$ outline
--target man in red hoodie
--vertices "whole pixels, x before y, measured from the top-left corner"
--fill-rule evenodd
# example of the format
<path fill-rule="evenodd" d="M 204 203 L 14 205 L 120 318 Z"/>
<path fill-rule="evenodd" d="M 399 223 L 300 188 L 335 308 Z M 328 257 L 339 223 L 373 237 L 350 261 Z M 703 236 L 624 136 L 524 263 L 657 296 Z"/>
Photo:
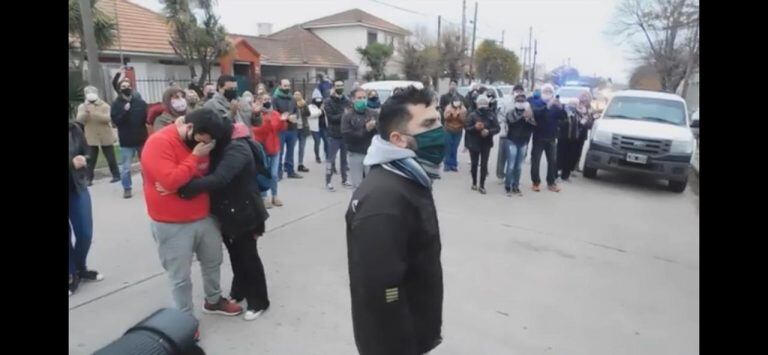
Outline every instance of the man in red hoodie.
<path fill-rule="evenodd" d="M 262 102 L 262 106 L 258 112 L 259 117 L 252 128 L 255 140 L 262 144 L 266 153 L 271 175 L 272 176 L 271 199 L 267 197 L 267 191 L 263 192 L 262 196 L 266 208 L 272 208 L 272 206 L 280 207 L 284 205 L 277 197 L 278 171 L 279 167 L 280 133 L 287 128 L 286 117 L 282 116 L 272 108 L 271 102 L 267 97 L 257 101 Z"/>
<path fill-rule="evenodd" d="M 141 159 L 141 164 L 145 186 L 144 193 L 153 235 L 158 247 L 159 257 L 171 283 L 173 298 L 177 308 L 193 315 L 191 269 L 193 254 L 198 255 L 206 298 L 202 312 L 233 316 L 242 312 L 242 307 L 221 296 L 220 281 L 220 266 L 222 262 L 222 239 L 220 231 L 209 214 L 209 193 L 203 193 L 189 200 L 182 199 L 175 192 L 193 178 L 202 176 L 208 171 L 208 156 L 215 144 L 211 136 L 219 136 L 224 127 L 223 121 L 212 109 L 199 109 L 156 132 L 147 141 Z M 154 185 L 159 185 L 169 192 L 159 192 Z"/>

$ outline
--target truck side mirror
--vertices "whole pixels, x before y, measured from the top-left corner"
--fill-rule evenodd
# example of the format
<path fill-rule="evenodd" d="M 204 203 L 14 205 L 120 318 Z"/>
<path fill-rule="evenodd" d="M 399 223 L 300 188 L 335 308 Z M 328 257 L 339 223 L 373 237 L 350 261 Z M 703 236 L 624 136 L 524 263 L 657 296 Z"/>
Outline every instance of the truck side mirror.
<path fill-rule="evenodd" d="M 693 128 L 699 128 L 699 124 L 700 122 L 699 120 L 695 120 L 691 122 L 690 127 Z"/>

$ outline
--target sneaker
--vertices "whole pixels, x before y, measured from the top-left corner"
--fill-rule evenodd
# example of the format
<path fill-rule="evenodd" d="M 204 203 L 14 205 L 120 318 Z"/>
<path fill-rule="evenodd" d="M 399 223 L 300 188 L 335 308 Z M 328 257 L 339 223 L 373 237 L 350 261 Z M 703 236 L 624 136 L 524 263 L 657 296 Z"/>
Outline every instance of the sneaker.
<path fill-rule="evenodd" d="M 121 181 L 121 178 L 119 177 L 113 177 L 110 181 L 110 183 L 113 183 Z"/>
<path fill-rule="evenodd" d="M 299 165 L 298 170 L 300 172 L 309 172 L 309 168 L 308 170 L 304 165 Z"/>
<path fill-rule="evenodd" d="M 355 187 L 350 183 L 351 182 L 346 181 L 341 184 L 346 188 L 351 189 Z"/>
<path fill-rule="evenodd" d="M 217 314 L 231 316 L 235 316 L 239 314 L 243 311 L 242 307 L 232 302 L 225 297 L 221 297 L 217 304 L 211 304 L 206 301 L 203 306 L 203 312 L 210 314 Z"/>
<path fill-rule="evenodd" d="M 283 205 L 282 201 L 275 197 L 273 197 L 272 201 L 272 205 L 276 207 L 282 207 Z"/>
<path fill-rule="evenodd" d="M 101 274 L 97 271 L 93 270 L 86 270 L 78 272 L 78 275 L 81 280 L 90 281 L 102 281 L 104 278 L 103 274 Z"/>
<path fill-rule="evenodd" d="M 539 184 L 535 184 L 532 186 L 532 190 L 536 192 L 540 192 L 540 188 Z"/>
<path fill-rule="evenodd" d="M 316 159 L 316 163 L 321 164 L 322 162 L 320 158 L 318 156 Z"/>
<path fill-rule="evenodd" d="M 335 189 L 332 184 L 330 184 L 330 183 L 326 185 L 326 190 L 330 192 L 334 192 L 335 190 Z"/>
<path fill-rule="evenodd" d="M 548 189 L 553 192 L 559 192 L 562 190 L 555 184 L 551 185 L 548 185 Z"/>
<path fill-rule="evenodd" d="M 471 190 L 476 191 L 478 190 L 478 187 L 476 185 L 472 185 Z"/>
<path fill-rule="evenodd" d="M 486 194 L 486 191 L 484 187 L 480 187 L 479 190 L 480 194 Z"/>
<path fill-rule="evenodd" d="M 514 187 L 512 190 L 513 193 L 519 195 L 517 196 L 522 196 L 522 192 L 521 191 L 518 187 Z"/>
<path fill-rule="evenodd" d="M 132 190 L 130 189 L 125 189 L 124 192 L 123 197 L 124 199 L 128 199 L 132 197 Z"/>
<path fill-rule="evenodd" d="M 273 208 L 272 201 L 273 200 L 269 198 L 265 198 L 264 201 L 264 205 L 266 209 L 269 209 Z"/>
<path fill-rule="evenodd" d="M 74 294 L 76 291 L 79 285 L 79 277 L 75 275 L 70 275 L 69 284 L 69 292 L 70 296 Z"/>
<path fill-rule="evenodd" d="M 304 178 L 300 175 L 296 173 L 291 173 L 293 174 L 289 174 L 286 176 L 290 179 L 300 179 Z"/>
<path fill-rule="evenodd" d="M 506 194 L 507 197 L 511 197 L 512 195 L 512 190 L 509 186 L 505 186 L 505 190 Z"/>
<path fill-rule="evenodd" d="M 244 316 L 244 320 L 249 321 L 255 320 L 261 316 L 265 310 L 257 310 L 259 311 L 249 309 L 245 312 Z"/>

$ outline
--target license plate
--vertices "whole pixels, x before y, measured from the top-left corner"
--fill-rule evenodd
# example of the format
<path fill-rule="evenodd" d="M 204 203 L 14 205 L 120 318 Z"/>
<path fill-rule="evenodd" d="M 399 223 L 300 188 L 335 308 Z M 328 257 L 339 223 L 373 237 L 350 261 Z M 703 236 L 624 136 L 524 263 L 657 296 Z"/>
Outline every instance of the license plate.
<path fill-rule="evenodd" d="M 649 158 L 645 155 L 638 154 L 632 153 L 627 153 L 626 158 L 627 161 L 629 162 L 641 164 L 646 164 L 647 162 L 647 158 Z"/>

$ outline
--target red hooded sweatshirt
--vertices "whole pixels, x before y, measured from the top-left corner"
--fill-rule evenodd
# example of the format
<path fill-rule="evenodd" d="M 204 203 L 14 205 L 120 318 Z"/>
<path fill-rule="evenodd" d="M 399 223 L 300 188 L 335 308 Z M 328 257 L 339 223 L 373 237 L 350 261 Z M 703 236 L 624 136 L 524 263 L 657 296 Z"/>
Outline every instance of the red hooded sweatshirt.
<path fill-rule="evenodd" d="M 255 140 L 262 144 L 267 155 L 275 155 L 279 153 L 280 149 L 280 132 L 286 129 L 286 122 L 281 120 L 280 115 L 277 111 L 272 110 L 268 113 L 262 112 L 262 125 L 258 127 L 252 127 L 252 132 L 253 130 Z"/>
<path fill-rule="evenodd" d="M 144 146 L 141 157 L 141 166 L 144 182 L 144 192 L 148 213 L 151 219 L 157 222 L 170 223 L 184 223 L 193 222 L 209 216 L 209 193 L 202 193 L 189 200 L 181 199 L 178 194 L 174 193 L 163 195 L 154 187 L 158 181 L 165 190 L 175 192 L 194 177 L 205 176 L 209 167 L 209 157 L 200 157 L 195 156 L 179 135 L 176 125 L 172 124 L 165 127 L 149 137 Z"/>

